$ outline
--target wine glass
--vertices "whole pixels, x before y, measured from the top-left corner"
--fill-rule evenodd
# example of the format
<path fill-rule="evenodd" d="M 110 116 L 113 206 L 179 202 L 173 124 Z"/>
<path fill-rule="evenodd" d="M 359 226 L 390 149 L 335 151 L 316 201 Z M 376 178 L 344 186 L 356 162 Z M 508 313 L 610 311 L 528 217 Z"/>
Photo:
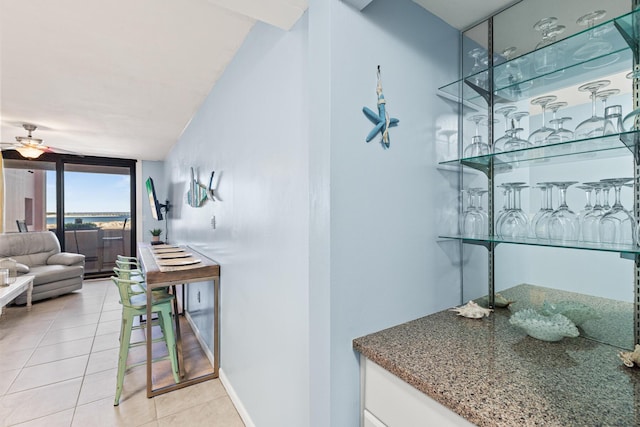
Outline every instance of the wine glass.
<path fill-rule="evenodd" d="M 478 86 L 486 89 L 487 77 L 486 68 L 481 64 L 482 58 L 486 57 L 487 53 L 485 49 L 481 48 L 475 48 L 469 51 L 469 55 L 474 59 L 474 63 L 470 71 L 470 75 L 472 76 L 472 82 Z"/>
<path fill-rule="evenodd" d="M 604 215 L 605 211 L 601 203 L 601 196 L 604 185 L 600 182 L 587 182 L 583 184 L 591 187 L 595 193 L 594 205 L 590 211 L 583 216 L 581 223 L 581 232 L 582 240 L 586 242 L 595 243 L 599 242 L 600 231 L 600 218 Z"/>
<path fill-rule="evenodd" d="M 549 78 L 556 77 L 549 74 L 562 67 L 562 60 L 563 50 L 560 45 L 557 45 L 546 48 L 556 42 L 556 36 L 564 32 L 565 26 L 557 24 L 557 17 L 548 17 L 540 20 L 534 26 L 534 30 L 542 32 L 542 41 L 536 45 L 536 51 L 534 55 L 534 70 L 539 74 L 547 74 Z"/>
<path fill-rule="evenodd" d="M 578 222 L 580 233 L 579 240 L 583 240 L 582 233 L 584 220 L 585 216 L 593 210 L 593 207 L 591 203 L 591 197 L 594 187 L 586 183 L 576 187 L 576 188 L 581 189 L 585 191 L 586 203 L 582 210 L 578 214 Z"/>
<path fill-rule="evenodd" d="M 568 129 L 563 126 L 564 123 L 572 120 L 572 117 L 563 117 L 550 120 L 551 124 L 555 125 L 555 130 L 551 133 L 547 139 L 548 144 L 555 144 L 574 140 L 574 133 Z"/>
<path fill-rule="evenodd" d="M 547 104 L 546 109 L 552 111 L 552 119 L 548 122 L 553 125 L 553 130 L 541 144 L 551 144 L 558 141 L 554 139 L 550 139 L 552 135 L 556 134 L 557 137 L 558 126 L 557 111 L 561 108 L 566 107 L 569 103 L 562 101 L 558 102 L 554 102 Z"/>
<path fill-rule="evenodd" d="M 532 99 L 531 102 L 532 105 L 537 105 L 541 106 L 542 110 L 542 126 L 538 129 L 531 133 L 528 140 L 532 145 L 542 145 L 550 134 L 553 133 L 554 129 L 548 127 L 546 124 L 545 114 L 547 105 L 552 102 L 556 101 L 557 96 L 553 95 L 548 95 Z"/>
<path fill-rule="evenodd" d="M 482 141 L 482 136 L 478 133 L 480 132 L 479 125 L 482 122 L 487 120 L 487 116 L 482 114 L 478 114 L 470 117 L 467 119 L 475 123 L 475 134 L 472 138 L 472 142 L 464 151 L 464 158 L 486 155 L 490 153 L 490 147 L 486 143 Z"/>
<path fill-rule="evenodd" d="M 613 178 L 600 180 L 610 184 L 615 189 L 615 200 L 614 204 L 609 211 L 604 214 L 600 220 L 600 243 L 616 245 L 630 245 L 635 243 L 636 229 L 636 224 L 632 215 L 622 205 L 620 199 L 620 194 L 622 185 L 633 180 L 633 178 Z"/>
<path fill-rule="evenodd" d="M 548 226 L 549 230 L 549 236 L 550 240 L 565 242 L 577 241 L 579 233 L 577 215 L 569 208 L 566 202 L 566 192 L 569 187 L 578 181 L 562 181 L 560 182 L 553 182 L 553 185 L 557 187 L 559 191 L 559 204 L 558 208 L 554 210 L 550 217 Z"/>
<path fill-rule="evenodd" d="M 508 133 L 513 126 L 509 126 L 509 115 L 517 110 L 517 106 L 510 104 L 497 108 L 495 111 L 496 114 L 500 114 L 504 116 L 505 130 L 505 135 L 504 135 L 496 140 L 493 146 L 493 153 L 504 151 L 504 144 L 512 138 Z"/>
<path fill-rule="evenodd" d="M 527 237 L 529 224 L 528 218 L 521 208 L 521 204 L 520 193 L 523 188 L 529 188 L 521 183 L 507 183 L 503 184 L 507 189 L 508 201 L 506 213 L 501 217 L 497 227 L 498 234 L 501 238 L 508 239 L 514 239 Z"/>
<path fill-rule="evenodd" d="M 549 237 L 548 226 L 548 220 L 553 211 L 552 200 L 552 195 L 553 183 L 547 182 L 538 182 L 535 187 L 541 189 L 541 206 L 539 211 L 534 216 L 531 222 L 531 233 L 533 237 L 537 237 L 539 239 L 546 239 Z"/>
<path fill-rule="evenodd" d="M 602 135 L 604 123 L 604 118 L 597 116 L 596 107 L 597 94 L 598 90 L 610 84 L 610 80 L 599 80 L 597 81 L 587 83 L 579 87 L 578 90 L 582 92 L 590 92 L 592 101 L 592 116 L 579 124 L 576 128 L 574 133 L 576 139 L 584 139 L 596 137 Z"/>
<path fill-rule="evenodd" d="M 589 37 L 587 42 L 574 52 L 573 58 L 578 61 L 587 61 L 606 54 L 612 50 L 612 44 L 602 39 L 603 31 L 607 31 L 605 29 L 589 30 Z M 606 14 L 606 10 L 596 10 L 579 17 L 576 24 L 590 28 L 594 26 L 595 22 L 603 18 Z M 599 64 L 598 66 L 609 65 L 607 64 Z"/>

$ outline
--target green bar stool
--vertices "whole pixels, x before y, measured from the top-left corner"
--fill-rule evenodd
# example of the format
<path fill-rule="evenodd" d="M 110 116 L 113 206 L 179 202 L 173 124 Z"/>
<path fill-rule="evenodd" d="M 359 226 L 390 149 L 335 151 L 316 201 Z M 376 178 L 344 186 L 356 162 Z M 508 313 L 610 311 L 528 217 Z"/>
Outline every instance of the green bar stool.
<path fill-rule="evenodd" d="M 112 281 L 118 286 L 122 308 L 122 320 L 120 338 L 120 346 L 117 376 L 117 382 L 114 406 L 118 406 L 122 390 L 125 371 L 129 368 L 147 363 L 143 362 L 133 365 L 127 366 L 127 359 L 130 347 L 145 345 L 146 341 L 130 343 L 132 329 L 141 328 L 133 326 L 133 321 L 135 316 L 146 314 L 146 295 L 144 291 L 140 291 L 140 282 L 133 280 L 128 280 L 115 277 L 111 277 Z M 164 341 L 168 349 L 168 356 L 151 360 L 153 362 L 170 359 L 173 376 L 176 383 L 180 382 L 178 367 L 176 344 L 172 320 L 171 306 L 174 296 L 167 293 L 153 291 L 151 313 L 157 313 L 158 317 L 157 321 L 161 328 L 163 337 L 153 340 L 153 342 Z"/>

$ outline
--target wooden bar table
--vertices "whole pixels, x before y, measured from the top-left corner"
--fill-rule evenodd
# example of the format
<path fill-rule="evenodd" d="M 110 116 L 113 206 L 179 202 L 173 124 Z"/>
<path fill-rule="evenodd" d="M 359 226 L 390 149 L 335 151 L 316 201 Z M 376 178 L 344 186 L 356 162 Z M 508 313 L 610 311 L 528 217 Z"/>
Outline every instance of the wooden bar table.
<path fill-rule="evenodd" d="M 146 347 L 147 397 L 152 397 L 191 385 L 219 377 L 220 352 L 219 343 L 219 290 L 220 266 L 216 262 L 187 246 L 163 245 L 154 246 L 147 243 L 138 243 L 138 250 L 141 266 L 145 274 L 146 281 L 147 313 L 146 332 L 147 336 Z M 214 289 L 214 340 L 213 347 L 214 362 L 213 373 L 206 374 L 192 379 L 185 379 L 184 364 L 182 349 L 182 344 L 177 309 L 174 315 L 176 330 L 176 341 L 181 382 L 153 390 L 152 378 L 152 331 L 151 313 L 152 289 L 174 285 L 185 285 L 191 283 L 208 281 L 213 279 Z M 156 248 L 169 249 L 173 248 L 177 251 L 187 251 L 200 261 L 194 264 L 179 266 L 163 266 L 165 260 L 157 258 Z"/>

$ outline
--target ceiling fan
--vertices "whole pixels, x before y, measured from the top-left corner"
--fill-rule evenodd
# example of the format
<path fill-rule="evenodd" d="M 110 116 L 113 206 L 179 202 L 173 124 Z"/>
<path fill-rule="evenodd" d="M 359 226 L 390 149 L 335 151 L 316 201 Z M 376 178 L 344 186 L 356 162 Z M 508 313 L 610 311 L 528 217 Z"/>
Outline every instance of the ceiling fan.
<path fill-rule="evenodd" d="M 28 132 L 27 136 L 16 136 L 15 138 L 17 142 L 13 143 L 0 143 L 1 150 L 13 149 L 19 152 L 24 157 L 28 159 L 36 159 L 44 153 L 49 152 L 63 153 L 66 151 L 51 148 L 43 144 L 43 139 L 32 137 L 32 132 L 36 130 L 37 126 L 29 123 L 25 123 L 21 126 Z"/>

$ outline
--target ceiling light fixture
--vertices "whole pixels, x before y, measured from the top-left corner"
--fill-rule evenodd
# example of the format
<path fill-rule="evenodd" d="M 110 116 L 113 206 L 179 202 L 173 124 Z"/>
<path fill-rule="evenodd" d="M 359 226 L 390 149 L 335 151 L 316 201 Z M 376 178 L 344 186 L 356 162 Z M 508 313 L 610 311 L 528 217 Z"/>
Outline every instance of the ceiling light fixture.
<path fill-rule="evenodd" d="M 42 139 L 32 137 L 32 132 L 36 130 L 37 126 L 31 124 L 23 123 L 23 128 L 28 131 L 28 136 L 19 136 L 15 137 L 18 143 L 23 145 L 15 148 L 22 156 L 26 158 L 33 159 L 37 158 L 45 152 L 39 147 L 42 143 Z"/>
<path fill-rule="evenodd" d="M 45 152 L 34 146 L 26 145 L 24 146 L 15 148 L 22 156 L 29 159 L 33 159 L 37 158 Z"/>

